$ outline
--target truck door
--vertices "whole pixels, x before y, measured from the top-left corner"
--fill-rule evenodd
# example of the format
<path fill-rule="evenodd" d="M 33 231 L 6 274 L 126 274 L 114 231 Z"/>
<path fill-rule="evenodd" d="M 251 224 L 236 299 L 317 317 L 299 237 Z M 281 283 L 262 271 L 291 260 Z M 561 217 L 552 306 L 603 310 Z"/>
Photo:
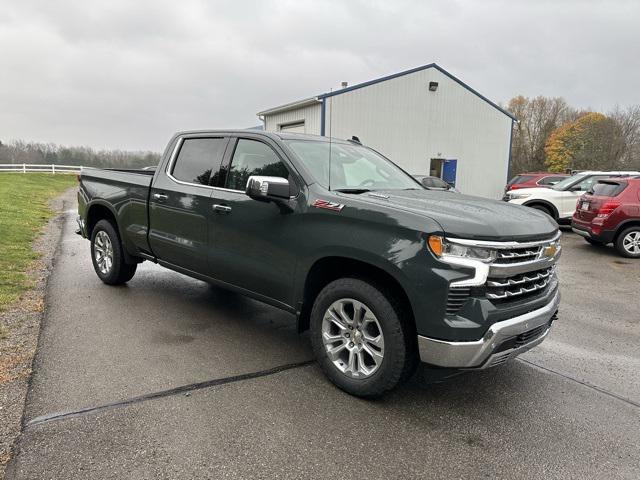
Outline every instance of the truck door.
<path fill-rule="evenodd" d="M 294 225 L 299 216 L 295 213 L 282 213 L 276 204 L 253 200 L 244 193 L 249 175 L 262 175 L 288 178 L 293 181 L 288 169 L 272 146 L 257 139 L 240 138 L 231 140 L 229 147 L 232 152 L 229 165 L 225 166 L 221 178 L 223 188 L 214 189 L 212 196 L 212 207 L 215 213 L 211 218 L 210 231 L 216 231 L 211 240 L 209 263 L 212 277 L 270 298 L 291 306 L 293 278 L 296 258 L 291 243 L 302 239 L 293 240 Z"/>
<path fill-rule="evenodd" d="M 217 175 L 228 141 L 228 137 L 211 137 L 187 136 L 180 139 L 164 170 L 158 173 L 151 188 L 149 203 L 149 243 L 154 254 L 161 261 L 202 274 L 207 274 L 207 256 L 209 236 L 209 228 L 208 219 L 212 212 L 211 201 L 213 172 Z"/>

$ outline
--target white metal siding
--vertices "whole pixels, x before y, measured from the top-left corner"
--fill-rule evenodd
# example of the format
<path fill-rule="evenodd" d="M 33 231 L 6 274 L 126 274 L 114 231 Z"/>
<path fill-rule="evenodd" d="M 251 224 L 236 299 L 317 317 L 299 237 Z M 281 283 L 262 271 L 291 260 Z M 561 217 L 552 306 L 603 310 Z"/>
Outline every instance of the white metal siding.
<path fill-rule="evenodd" d="M 294 123 L 304 121 L 306 134 L 313 134 L 320 135 L 321 131 L 320 123 L 321 117 L 321 104 L 319 103 L 297 109 L 269 115 L 265 115 L 265 131 L 280 131 L 280 125 Z"/>
<path fill-rule="evenodd" d="M 325 134 L 340 138 L 349 138 L 356 134 L 363 143 L 376 149 L 413 174 L 429 174 L 430 158 L 458 159 L 456 185 L 463 193 L 491 198 L 500 198 L 507 180 L 511 119 L 491 105 L 436 69 L 430 68 L 327 98 L 325 117 L 326 125 Z M 429 92 L 428 85 L 431 80 L 440 83 L 436 92 Z"/>

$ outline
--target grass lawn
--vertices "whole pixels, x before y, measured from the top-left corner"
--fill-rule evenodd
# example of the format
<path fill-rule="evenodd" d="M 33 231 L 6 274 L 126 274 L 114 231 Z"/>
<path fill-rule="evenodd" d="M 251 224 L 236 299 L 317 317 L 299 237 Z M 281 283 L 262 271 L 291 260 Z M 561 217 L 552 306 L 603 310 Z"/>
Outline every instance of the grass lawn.
<path fill-rule="evenodd" d="M 53 213 L 48 206 L 48 201 L 76 183 L 75 175 L 34 173 L 0 173 L 0 312 L 4 310 L 26 290 L 31 287 L 31 283 L 25 273 L 29 266 L 38 256 L 32 249 L 33 242 L 39 232 Z"/>

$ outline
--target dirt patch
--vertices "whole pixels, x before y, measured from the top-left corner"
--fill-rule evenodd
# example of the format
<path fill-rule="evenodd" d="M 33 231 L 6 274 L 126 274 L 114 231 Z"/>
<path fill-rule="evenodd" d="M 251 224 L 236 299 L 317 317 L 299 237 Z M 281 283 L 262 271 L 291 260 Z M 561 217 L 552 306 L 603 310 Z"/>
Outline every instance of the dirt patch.
<path fill-rule="evenodd" d="M 34 249 L 42 256 L 32 264 L 27 273 L 34 287 L 24 293 L 8 310 L 0 314 L 0 479 L 4 478 L 4 470 L 11 457 L 14 442 L 21 430 L 25 399 L 29 383 L 33 358 L 37 347 L 40 325 L 45 306 L 44 300 L 47 278 L 53 266 L 55 251 L 61 236 L 63 219 L 61 214 L 67 206 L 72 205 L 76 189 L 74 187 L 50 202 L 50 206 L 58 214 L 50 220 L 34 243 Z"/>

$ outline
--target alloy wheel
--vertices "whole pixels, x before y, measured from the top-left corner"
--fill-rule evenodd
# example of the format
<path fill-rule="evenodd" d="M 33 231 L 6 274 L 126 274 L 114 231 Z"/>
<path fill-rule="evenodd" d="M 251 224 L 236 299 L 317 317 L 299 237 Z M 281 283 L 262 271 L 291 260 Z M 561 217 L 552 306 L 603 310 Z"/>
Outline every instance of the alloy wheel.
<path fill-rule="evenodd" d="M 113 246 L 111 240 L 105 231 L 101 230 L 96 235 L 94 242 L 94 257 L 99 270 L 104 275 L 108 275 L 113 265 Z"/>
<path fill-rule="evenodd" d="M 640 254 L 640 231 L 630 231 L 623 239 L 623 247 L 629 254 L 636 255 Z"/>
<path fill-rule="evenodd" d="M 349 298 L 345 298 L 334 301 L 325 312 L 322 323 L 322 339 L 327 355 L 337 369 L 348 377 L 361 379 L 369 377 L 375 373 L 381 365 L 384 358 L 384 337 L 379 321 L 369 307 L 359 301 Z"/>

